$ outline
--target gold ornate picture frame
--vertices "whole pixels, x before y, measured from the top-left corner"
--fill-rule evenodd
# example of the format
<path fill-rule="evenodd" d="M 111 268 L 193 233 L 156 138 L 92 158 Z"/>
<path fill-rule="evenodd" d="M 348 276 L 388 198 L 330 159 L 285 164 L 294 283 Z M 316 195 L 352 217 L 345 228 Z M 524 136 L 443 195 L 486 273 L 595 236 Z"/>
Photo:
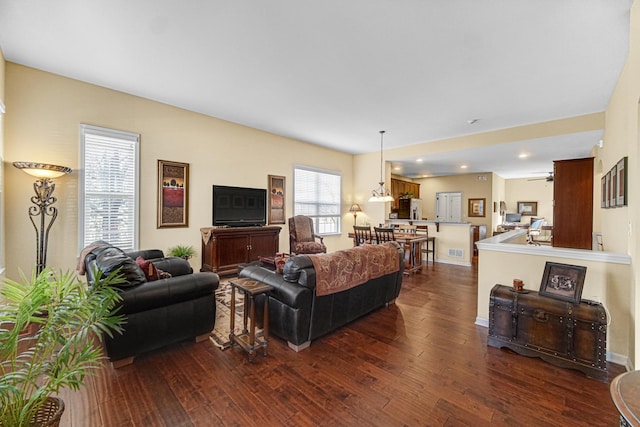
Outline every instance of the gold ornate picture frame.
<path fill-rule="evenodd" d="M 486 213 L 486 198 L 470 198 L 468 201 L 468 217 L 485 217 Z"/>
<path fill-rule="evenodd" d="M 285 192 L 286 186 L 286 179 L 284 176 L 268 175 L 268 224 L 285 224 L 286 216 L 285 208 L 286 204 Z"/>
<path fill-rule="evenodd" d="M 189 164 L 162 160 L 158 160 L 158 197 L 157 220 L 157 228 L 182 227 L 188 227 L 188 201 L 189 179 Z"/>

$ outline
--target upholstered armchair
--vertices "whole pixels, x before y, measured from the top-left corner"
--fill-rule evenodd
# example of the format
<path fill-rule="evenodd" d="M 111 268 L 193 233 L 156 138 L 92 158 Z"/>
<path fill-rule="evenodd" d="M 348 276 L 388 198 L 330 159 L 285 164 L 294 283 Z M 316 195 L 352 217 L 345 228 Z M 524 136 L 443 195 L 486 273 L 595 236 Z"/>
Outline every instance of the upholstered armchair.
<path fill-rule="evenodd" d="M 307 254 L 326 253 L 326 247 L 323 242 L 323 237 L 316 234 L 315 235 L 312 218 L 302 215 L 298 215 L 288 219 L 290 242 L 290 252 L 293 254 Z"/>

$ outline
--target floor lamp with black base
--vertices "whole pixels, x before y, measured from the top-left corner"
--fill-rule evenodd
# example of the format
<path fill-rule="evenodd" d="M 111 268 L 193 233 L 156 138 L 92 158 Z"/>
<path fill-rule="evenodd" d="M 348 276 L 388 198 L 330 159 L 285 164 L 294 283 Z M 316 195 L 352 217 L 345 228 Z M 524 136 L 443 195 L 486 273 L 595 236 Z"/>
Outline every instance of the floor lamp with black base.
<path fill-rule="evenodd" d="M 31 200 L 34 205 L 29 207 L 29 217 L 33 225 L 36 232 L 36 271 L 38 275 L 46 266 L 48 239 L 49 232 L 57 216 L 58 211 L 56 207 L 52 206 L 58 199 L 52 196 L 55 186 L 53 179 L 73 171 L 69 167 L 33 162 L 14 162 L 13 165 L 17 168 L 37 178 L 33 185 L 35 196 L 31 196 Z"/>

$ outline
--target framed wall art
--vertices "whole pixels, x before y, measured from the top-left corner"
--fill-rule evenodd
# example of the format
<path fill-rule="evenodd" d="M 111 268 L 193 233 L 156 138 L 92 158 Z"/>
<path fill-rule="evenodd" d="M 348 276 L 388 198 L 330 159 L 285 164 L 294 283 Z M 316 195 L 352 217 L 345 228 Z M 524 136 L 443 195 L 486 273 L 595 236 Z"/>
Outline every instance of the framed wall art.
<path fill-rule="evenodd" d="M 617 165 L 614 165 L 610 171 L 611 178 L 610 179 L 610 190 L 609 203 L 609 207 L 616 207 L 617 203 Z"/>
<path fill-rule="evenodd" d="M 601 179 L 601 208 L 606 208 L 607 206 L 607 186 L 606 175 L 603 175 Z"/>
<path fill-rule="evenodd" d="M 628 186 L 627 178 L 627 157 L 623 157 L 617 164 L 617 170 L 616 201 L 616 206 L 628 206 L 627 193 L 627 184 Z"/>
<path fill-rule="evenodd" d="M 611 187 L 611 173 L 609 170 L 605 176 L 605 208 L 609 208 L 610 207 Z"/>
<path fill-rule="evenodd" d="M 162 160 L 158 160 L 158 199 L 157 222 L 157 228 L 174 227 L 188 227 L 188 192 L 189 164 Z"/>
<path fill-rule="evenodd" d="M 576 303 L 580 302 L 584 282 L 586 274 L 586 267 L 573 265 L 556 263 L 547 261 L 545 267 L 540 289 L 539 294 L 544 296 Z"/>
<path fill-rule="evenodd" d="M 537 216 L 537 202 L 530 202 L 518 201 L 517 204 L 518 213 L 524 216 Z"/>
<path fill-rule="evenodd" d="M 486 198 L 470 198 L 468 201 L 468 217 L 485 217 L 486 203 Z"/>
<path fill-rule="evenodd" d="M 284 176 L 268 175 L 268 224 L 285 224 L 286 215 L 285 214 L 285 187 L 286 179 Z"/>

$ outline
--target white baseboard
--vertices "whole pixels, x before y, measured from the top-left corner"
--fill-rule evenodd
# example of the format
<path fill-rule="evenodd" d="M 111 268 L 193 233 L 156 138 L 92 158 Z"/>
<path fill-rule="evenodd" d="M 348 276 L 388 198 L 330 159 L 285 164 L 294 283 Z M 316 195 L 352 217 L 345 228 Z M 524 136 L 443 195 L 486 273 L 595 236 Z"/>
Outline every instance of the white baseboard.
<path fill-rule="evenodd" d="M 488 319 L 479 317 L 476 317 L 475 325 L 482 326 L 488 328 L 489 326 L 489 324 Z"/>
<path fill-rule="evenodd" d="M 608 351 L 606 353 L 606 360 L 609 362 L 624 366 L 628 371 L 634 370 L 631 361 L 628 356 L 623 355 Z M 488 319 L 480 317 L 476 317 L 475 323 L 476 325 L 488 328 L 489 324 Z"/>
<path fill-rule="evenodd" d="M 437 258 L 435 262 L 438 263 L 443 263 L 461 266 L 470 267 L 472 263 L 468 262 L 454 261 L 455 260 L 441 259 Z"/>

